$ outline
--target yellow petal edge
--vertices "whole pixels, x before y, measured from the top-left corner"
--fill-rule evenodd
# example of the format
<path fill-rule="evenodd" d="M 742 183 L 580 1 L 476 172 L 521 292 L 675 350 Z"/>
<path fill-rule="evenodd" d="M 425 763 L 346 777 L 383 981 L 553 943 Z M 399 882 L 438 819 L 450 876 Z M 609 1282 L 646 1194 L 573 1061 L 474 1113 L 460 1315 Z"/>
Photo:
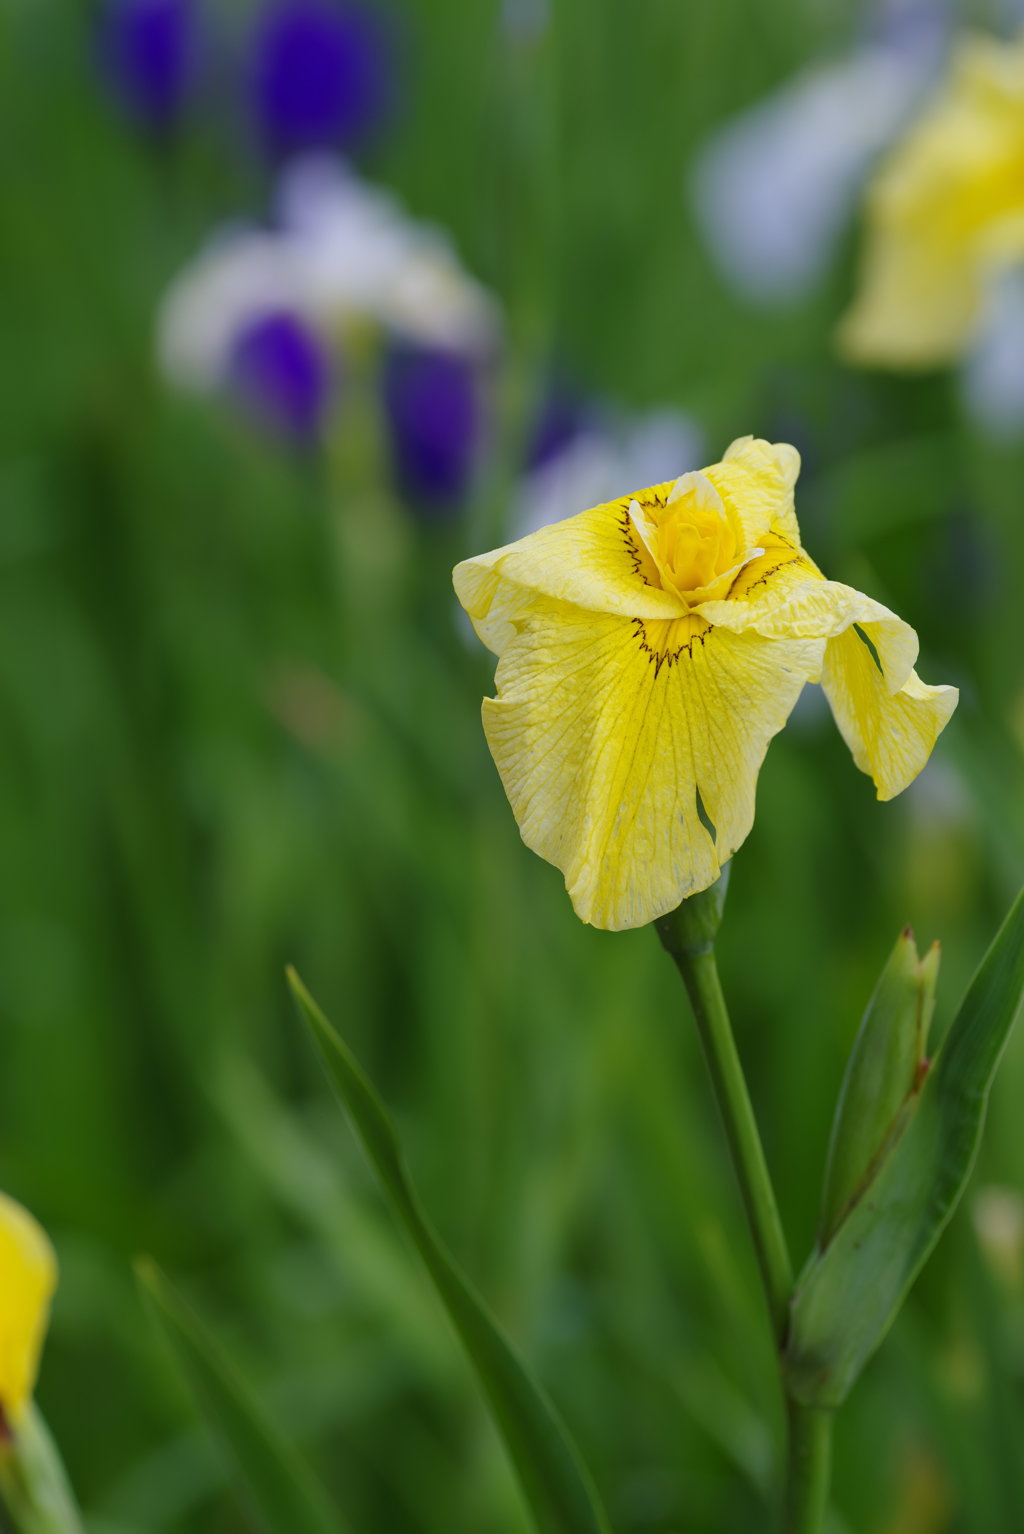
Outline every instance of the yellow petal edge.
<path fill-rule="evenodd" d="M 880 798 L 891 798 L 919 773 L 957 702 L 956 688 L 923 685 L 914 670 L 918 647 L 915 632 L 885 606 L 847 586 L 826 580 L 801 547 L 793 496 L 800 458 L 792 446 L 743 437 L 715 465 L 593 508 L 455 567 L 455 591 L 484 643 L 498 656 L 496 695 L 482 704 L 486 738 L 526 845 L 562 871 L 575 910 L 583 921 L 614 931 L 646 924 L 713 882 L 753 826 L 757 775 L 772 737 L 782 728 L 806 682 L 820 681 L 857 765 L 873 778 Z"/>
<path fill-rule="evenodd" d="M 49 1315 L 50 1302 L 58 1280 L 55 1253 L 45 1233 L 29 1212 L 5 1194 L 0 1193 L 0 1431 L 15 1429 L 32 1397 Z"/>

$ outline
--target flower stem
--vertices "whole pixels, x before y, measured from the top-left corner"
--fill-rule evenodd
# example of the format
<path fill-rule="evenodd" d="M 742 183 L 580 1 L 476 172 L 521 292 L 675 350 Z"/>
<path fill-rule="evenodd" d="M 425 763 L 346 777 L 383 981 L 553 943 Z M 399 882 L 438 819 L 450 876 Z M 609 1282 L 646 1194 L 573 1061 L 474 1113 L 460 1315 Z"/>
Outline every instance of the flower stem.
<path fill-rule="evenodd" d="M 789 1424 L 789 1445 L 784 1523 L 785 1534 L 819 1534 L 825 1513 L 831 1464 L 832 1413 L 804 1406 L 789 1399 L 787 1404 Z"/>
<path fill-rule="evenodd" d="M 729 1021 L 712 947 L 694 953 L 685 941 L 678 941 L 674 913 L 658 923 L 659 935 L 677 965 L 690 998 L 732 1156 L 758 1260 L 776 1341 L 781 1344 L 784 1338 L 793 1283 L 790 1258 L 753 1111 Z"/>
<path fill-rule="evenodd" d="M 689 900 L 655 923 L 663 945 L 674 960 L 689 995 L 729 1145 L 753 1240 L 778 1350 L 784 1346 L 793 1287 L 792 1265 L 773 1189 L 721 987 L 714 954 L 714 939 L 720 919 L 726 884 L 724 877 L 717 886 Z M 789 1444 L 785 1491 L 784 1534 L 820 1534 L 826 1507 L 831 1461 L 832 1413 L 811 1409 L 787 1397 Z"/>

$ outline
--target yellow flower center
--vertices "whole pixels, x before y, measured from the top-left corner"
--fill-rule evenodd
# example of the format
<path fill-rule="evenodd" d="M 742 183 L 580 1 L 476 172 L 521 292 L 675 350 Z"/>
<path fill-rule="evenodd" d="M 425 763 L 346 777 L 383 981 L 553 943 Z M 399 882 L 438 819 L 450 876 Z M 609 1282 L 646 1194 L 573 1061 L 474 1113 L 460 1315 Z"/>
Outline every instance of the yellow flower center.
<path fill-rule="evenodd" d="M 744 548 L 743 530 L 733 511 L 728 507 L 711 482 L 701 473 L 689 473 L 677 481 L 665 505 L 643 505 L 634 500 L 629 507 L 632 524 L 655 568 L 662 588 L 675 592 L 690 608 L 703 601 L 724 598 L 741 567 L 764 550 Z"/>

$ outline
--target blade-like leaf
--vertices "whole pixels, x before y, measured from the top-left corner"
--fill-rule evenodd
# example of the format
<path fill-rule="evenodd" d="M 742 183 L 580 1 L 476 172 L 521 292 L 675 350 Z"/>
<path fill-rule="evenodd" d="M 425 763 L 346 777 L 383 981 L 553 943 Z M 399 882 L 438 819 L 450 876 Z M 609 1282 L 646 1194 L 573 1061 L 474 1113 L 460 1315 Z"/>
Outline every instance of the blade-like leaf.
<path fill-rule="evenodd" d="M 3 1515 L 5 1509 L 17 1534 L 83 1534 L 83 1524 L 60 1455 L 40 1414 L 34 1405 L 30 1405 L 18 1422 L 13 1440 L 0 1445 L 0 1527 L 8 1527 Z"/>
<path fill-rule="evenodd" d="M 825 1249 L 813 1258 L 799 1282 L 793 1304 L 785 1362 L 788 1387 L 796 1399 L 811 1406 L 839 1406 L 892 1322 L 909 1289 L 952 1214 L 970 1174 L 980 1140 L 991 1083 L 1024 992 L 1024 896 L 1022 892 L 982 962 L 926 1080 L 910 1122 Z"/>
<path fill-rule="evenodd" d="M 343 1526 L 317 1481 L 288 1443 L 284 1440 L 221 1349 L 155 1264 L 147 1259 L 137 1265 L 138 1276 L 155 1315 L 209 1423 L 227 1450 L 251 1506 L 268 1534 L 342 1534 Z"/>
<path fill-rule="evenodd" d="M 288 970 L 289 983 L 320 1052 L 332 1082 L 377 1173 L 389 1208 L 415 1245 L 469 1357 L 507 1447 L 541 1534 L 609 1534 L 610 1527 L 578 1452 L 552 1403 L 528 1372 L 431 1227 L 412 1188 L 395 1131 L 370 1081 L 293 971 Z"/>

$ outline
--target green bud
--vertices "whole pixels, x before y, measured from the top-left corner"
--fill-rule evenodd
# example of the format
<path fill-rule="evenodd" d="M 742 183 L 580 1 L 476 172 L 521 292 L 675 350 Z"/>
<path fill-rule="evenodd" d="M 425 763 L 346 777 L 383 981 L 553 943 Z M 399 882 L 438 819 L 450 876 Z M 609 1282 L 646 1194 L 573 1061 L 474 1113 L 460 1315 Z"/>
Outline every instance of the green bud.
<path fill-rule="evenodd" d="M 940 956 L 938 943 L 919 959 L 913 935 L 908 926 L 897 941 L 866 1010 L 847 1065 L 834 1120 L 823 1197 L 818 1244 L 825 1247 L 851 1205 L 871 1179 L 875 1169 L 902 1130 L 927 1070 L 926 1051 Z"/>
<path fill-rule="evenodd" d="M 802 1405 L 829 1410 L 841 1404 L 882 1339 L 961 1197 L 977 1152 L 993 1077 L 1024 995 L 1024 893 L 997 934 L 931 1064 L 898 1113 L 896 1123 L 852 1199 L 848 1201 L 825 1246 L 817 1248 L 800 1276 L 791 1304 L 783 1361 L 787 1393 Z M 931 975 L 926 972 L 920 986 L 930 1006 Z"/>
<path fill-rule="evenodd" d="M 678 907 L 656 920 L 654 924 L 664 948 L 674 958 L 691 958 L 711 952 L 721 923 L 729 880 L 731 864 L 727 863 L 722 869 L 718 880 L 708 888 L 682 901 Z"/>

